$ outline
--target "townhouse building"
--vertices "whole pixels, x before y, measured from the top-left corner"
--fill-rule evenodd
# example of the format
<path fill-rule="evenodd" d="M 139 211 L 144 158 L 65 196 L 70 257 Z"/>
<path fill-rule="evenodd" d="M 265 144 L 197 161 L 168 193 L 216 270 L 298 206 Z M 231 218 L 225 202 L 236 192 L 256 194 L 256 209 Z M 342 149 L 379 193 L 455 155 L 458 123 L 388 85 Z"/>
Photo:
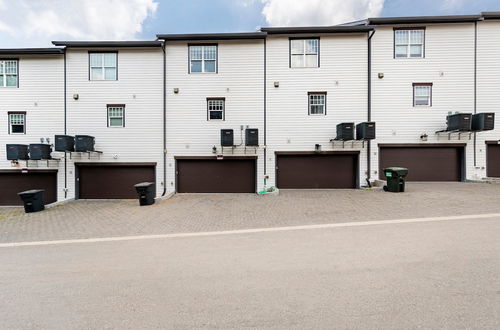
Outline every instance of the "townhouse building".
<path fill-rule="evenodd" d="M 381 169 L 390 166 L 409 167 L 409 181 L 461 181 L 500 177 L 500 129 L 471 131 L 446 131 L 446 119 L 449 114 L 497 113 L 496 100 L 499 87 L 500 12 L 475 15 L 425 17 L 375 18 L 331 27 L 262 28 L 259 32 L 207 34 L 160 34 L 155 41 L 87 42 L 70 41 L 54 42 L 55 48 L 0 49 L 0 114 L 3 127 L 0 136 L 2 144 L 54 144 L 55 135 L 95 137 L 95 150 L 87 152 L 53 152 L 50 160 L 7 160 L 6 147 L 0 149 L 0 205 L 19 204 L 17 192 L 34 188 L 46 189 L 46 203 L 74 199 L 118 199 L 135 197 L 134 184 L 145 181 L 155 182 L 157 197 L 177 193 L 243 192 L 254 193 L 272 185 L 282 189 L 322 189 L 357 188 L 385 178 Z M 376 138 L 346 137 L 336 127 L 352 129 L 362 123 L 376 126 Z"/>

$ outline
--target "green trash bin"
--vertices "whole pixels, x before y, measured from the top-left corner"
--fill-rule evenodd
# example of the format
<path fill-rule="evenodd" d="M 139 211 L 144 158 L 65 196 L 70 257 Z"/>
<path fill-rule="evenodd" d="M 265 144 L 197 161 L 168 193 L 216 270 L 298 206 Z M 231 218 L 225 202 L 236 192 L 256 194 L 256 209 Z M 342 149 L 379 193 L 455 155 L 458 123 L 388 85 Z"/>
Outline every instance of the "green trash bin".
<path fill-rule="evenodd" d="M 384 169 L 384 174 L 387 179 L 387 185 L 383 187 L 385 191 L 394 192 L 405 192 L 405 179 L 408 173 L 408 169 L 399 167 L 390 167 Z"/>

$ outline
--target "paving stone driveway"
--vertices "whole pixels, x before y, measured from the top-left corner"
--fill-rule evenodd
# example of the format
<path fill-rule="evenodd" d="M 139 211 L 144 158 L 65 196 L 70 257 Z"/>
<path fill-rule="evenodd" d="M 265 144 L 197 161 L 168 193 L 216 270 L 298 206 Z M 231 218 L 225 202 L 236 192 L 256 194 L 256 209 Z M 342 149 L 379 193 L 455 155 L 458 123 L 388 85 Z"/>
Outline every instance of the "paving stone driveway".
<path fill-rule="evenodd" d="M 0 242 L 10 242 L 86 238 L 224 230 L 359 221 L 490 213 L 500 213 L 500 184 L 459 183 L 409 183 L 407 187 L 407 192 L 402 194 L 387 193 L 380 190 L 334 190 L 302 191 L 296 190 L 284 191 L 278 196 L 259 196 L 252 194 L 195 194 L 177 195 L 168 200 L 162 201 L 147 207 L 139 207 L 137 201 L 77 201 L 49 208 L 39 213 L 25 214 L 22 208 L 0 208 Z"/>

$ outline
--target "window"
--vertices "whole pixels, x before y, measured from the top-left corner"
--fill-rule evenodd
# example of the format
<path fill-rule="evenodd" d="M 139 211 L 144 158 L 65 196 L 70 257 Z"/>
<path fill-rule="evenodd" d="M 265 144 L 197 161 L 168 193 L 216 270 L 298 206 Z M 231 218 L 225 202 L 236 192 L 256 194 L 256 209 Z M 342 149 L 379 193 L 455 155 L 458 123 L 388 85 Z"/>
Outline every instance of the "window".
<path fill-rule="evenodd" d="M 0 87 L 18 87 L 18 60 L 0 60 Z"/>
<path fill-rule="evenodd" d="M 225 113 L 225 99 L 223 98 L 213 98 L 211 99 L 207 99 L 207 102 L 208 120 L 224 120 L 225 118 L 224 111 Z"/>
<path fill-rule="evenodd" d="M 326 115 L 326 92 L 310 92 L 309 94 L 308 92 L 309 115 Z"/>
<path fill-rule="evenodd" d="M 395 58 L 424 58 L 424 37 L 425 29 L 399 29 L 394 31 L 394 54 Z"/>
<path fill-rule="evenodd" d="M 290 39 L 290 67 L 294 68 L 301 67 L 319 67 L 319 39 Z"/>
<path fill-rule="evenodd" d="M 107 106 L 108 118 L 108 127 L 124 127 L 125 125 L 125 115 L 124 110 L 125 106 L 123 105 L 109 105 Z"/>
<path fill-rule="evenodd" d="M 9 119 L 9 134 L 24 134 L 26 133 L 25 128 L 26 127 L 25 122 L 26 114 L 22 112 L 10 112 L 8 113 Z"/>
<path fill-rule="evenodd" d="M 413 85 L 413 96 L 414 94 L 413 106 L 431 106 L 432 104 L 432 84 L 430 83 L 416 83 L 414 84 Z"/>
<path fill-rule="evenodd" d="M 217 45 L 189 45 L 189 58 L 190 64 L 189 73 L 217 73 Z"/>
<path fill-rule="evenodd" d="M 90 73 L 89 71 L 90 80 L 117 80 L 117 52 L 111 52 L 109 53 L 89 53 L 90 64 L 89 67 Z"/>

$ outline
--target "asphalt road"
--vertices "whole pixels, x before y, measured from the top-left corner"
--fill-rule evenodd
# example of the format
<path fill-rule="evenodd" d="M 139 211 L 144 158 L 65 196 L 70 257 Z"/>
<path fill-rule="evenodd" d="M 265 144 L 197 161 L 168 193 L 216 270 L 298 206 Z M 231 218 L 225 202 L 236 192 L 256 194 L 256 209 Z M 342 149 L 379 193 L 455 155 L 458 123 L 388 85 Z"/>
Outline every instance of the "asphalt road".
<path fill-rule="evenodd" d="M 204 328 L 345 329 L 500 329 L 500 218 L 483 218 L 409 223 L 369 224 L 358 226 L 184 237 L 150 238 L 128 241 L 88 242 L 66 244 L 0 247 L 0 329 L 115 329 Z"/>

